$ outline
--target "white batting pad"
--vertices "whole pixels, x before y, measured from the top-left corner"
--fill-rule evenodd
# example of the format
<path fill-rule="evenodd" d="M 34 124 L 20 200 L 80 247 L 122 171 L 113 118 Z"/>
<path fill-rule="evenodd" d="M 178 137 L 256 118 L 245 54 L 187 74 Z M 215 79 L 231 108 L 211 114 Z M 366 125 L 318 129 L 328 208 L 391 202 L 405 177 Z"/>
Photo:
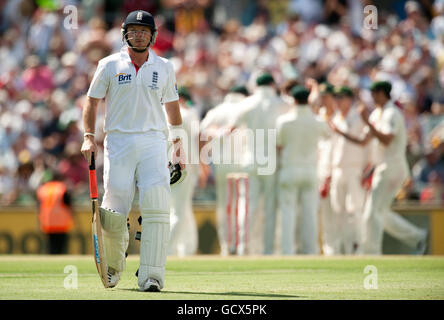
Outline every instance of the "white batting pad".
<path fill-rule="evenodd" d="M 140 251 L 140 266 L 138 276 L 138 283 L 140 287 L 143 287 L 146 281 L 150 278 L 158 280 L 162 289 L 164 285 L 164 276 L 170 229 L 170 219 L 169 215 L 170 207 L 170 190 L 162 186 L 156 186 L 143 191 L 141 202 L 142 228 Z"/>
<path fill-rule="evenodd" d="M 146 212 L 161 213 L 169 213 L 170 209 L 170 189 L 166 187 L 162 186 L 158 186 L 150 187 L 144 190 L 139 185 L 139 189 L 142 189 L 140 193 L 141 194 L 140 205 L 140 209 L 142 213 Z"/>
<path fill-rule="evenodd" d="M 125 254 L 128 247 L 129 239 L 129 235 L 126 221 L 126 217 L 124 214 L 108 209 L 102 207 L 99 209 L 100 213 L 103 231 L 104 249 L 106 259 L 109 266 L 120 272 L 125 269 Z"/>

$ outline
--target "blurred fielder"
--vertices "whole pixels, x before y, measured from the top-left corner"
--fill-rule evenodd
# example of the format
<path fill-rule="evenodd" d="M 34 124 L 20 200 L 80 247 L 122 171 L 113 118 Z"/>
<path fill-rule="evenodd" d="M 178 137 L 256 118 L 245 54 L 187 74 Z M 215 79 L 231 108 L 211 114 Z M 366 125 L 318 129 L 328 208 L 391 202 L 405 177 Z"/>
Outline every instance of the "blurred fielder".
<path fill-rule="evenodd" d="M 338 232 L 337 245 L 338 245 L 336 254 L 355 254 L 358 248 L 360 238 L 359 231 L 359 224 L 362 217 L 366 191 L 361 184 L 361 177 L 368 160 L 369 155 L 367 147 L 363 148 L 341 136 L 335 138 L 335 142 L 332 147 L 332 158 L 331 203 L 335 218 L 332 222 Z M 338 112 L 332 120 L 336 127 L 342 131 L 354 136 L 359 137 L 363 132 L 365 124 L 357 111 L 353 91 L 344 85 L 343 87 L 335 88 L 335 95 L 337 100 Z"/>
<path fill-rule="evenodd" d="M 282 216 L 282 254 L 291 255 L 296 253 L 295 244 L 296 238 L 299 252 L 307 254 L 315 254 L 319 253 L 318 242 L 318 215 L 319 197 L 317 171 L 318 143 L 320 139 L 328 137 L 331 132 L 326 122 L 318 120 L 308 104 L 309 91 L 303 86 L 295 86 L 290 93 L 294 97 L 296 106 L 294 110 L 277 118 L 277 145 L 279 152 L 280 166 L 278 178 L 279 204 Z M 298 230 L 302 234 L 297 234 Z"/>
<path fill-rule="evenodd" d="M 195 109 L 189 104 L 192 104 L 192 99 L 190 94 L 186 88 L 183 87 L 178 90 L 180 107 L 184 132 L 186 135 L 183 139 L 183 145 L 187 158 L 186 164 L 187 168 L 187 173 L 186 178 L 180 183 L 175 184 L 171 188 L 171 214 L 170 221 L 171 225 L 169 247 L 168 254 L 180 256 L 191 255 L 196 253 L 198 246 L 198 232 L 192 205 L 192 200 L 196 184 L 197 184 L 199 165 L 191 162 L 194 156 L 197 160 L 199 156 L 198 144 L 199 134 L 199 118 Z"/>
<path fill-rule="evenodd" d="M 86 159 L 90 162 L 92 152 L 98 153 L 94 137 L 97 107 L 100 100 L 107 97 L 104 129 L 106 136 L 104 143 L 104 187 L 105 191 L 101 207 L 101 215 L 104 238 L 105 254 L 108 264 L 108 279 L 110 288 L 119 282 L 121 272 L 125 269 L 125 255 L 129 239 L 126 221 L 131 208 L 136 185 L 139 191 L 139 204 L 142 220 L 142 229 L 140 249 L 140 266 L 138 274 L 139 291 L 160 291 L 164 285 L 164 275 L 170 227 L 170 174 L 168 168 L 167 145 L 168 127 L 175 147 L 172 160 L 184 168 L 183 158 L 184 154 L 180 146 L 180 140 L 174 136 L 175 129 L 180 129 L 182 122 L 174 73 L 172 64 L 167 60 L 158 56 L 149 48 L 155 41 L 157 33 L 154 19 L 150 13 L 138 10 L 130 13 L 122 25 L 122 39 L 128 44 L 121 51 L 100 60 L 87 94 L 88 98 L 83 113 L 85 136 L 81 150 Z M 167 115 L 165 118 L 164 107 Z"/>
<path fill-rule="evenodd" d="M 339 231 L 337 227 L 337 218 L 334 213 L 331 206 L 330 188 L 331 182 L 332 147 L 336 137 L 335 133 L 321 139 L 318 144 L 318 172 L 320 199 L 319 211 L 322 227 L 322 247 L 324 255 L 333 255 L 339 253 Z M 334 87 L 330 84 L 326 82 L 319 85 L 313 80 L 309 79 L 311 90 L 309 101 L 311 106 L 315 108 L 319 107 L 318 112 L 318 117 L 323 121 L 327 121 L 332 119 L 336 112 L 336 102 L 334 98 Z"/>
<path fill-rule="evenodd" d="M 238 102 L 242 101 L 248 94 L 247 89 L 243 86 L 238 86 L 232 88 L 225 97 L 223 102 L 212 109 L 207 113 L 201 123 L 200 127 L 202 132 L 206 137 L 204 140 L 211 138 L 211 147 L 215 172 L 216 194 L 216 208 L 217 230 L 219 242 L 221 250 L 221 255 L 225 256 L 229 254 L 228 241 L 228 228 L 226 208 L 226 178 L 227 174 L 241 171 L 240 164 L 234 162 L 235 143 L 232 134 L 224 134 L 224 130 L 229 128 L 233 118 L 239 110 Z M 223 143 L 231 146 L 230 150 L 224 150 Z M 227 156 L 226 152 L 231 152 Z M 230 161 L 224 161 L 225 158 Z"/>
<path fill-rule="evenodd" d="M 375 156 L 375 165 L 370 194 L 366 202 L 362 222 L 362 245 L 359 251 L 364 254 L 381 254 L 384 229 L 392 236 L 413 247 L 424 252 L 427 232 L 415 226 L 390 209 L 393 201 L 409 174 L 406 156 L 407 134 L 404 118 L 399 108 L 395 106 L 390 97 L 391 83 L 384 81 L 372 83 L 371 92 L 376 107 L 369 117 L 367 109 L 363 106 L 359 106 L 359 112 L 366 126 L 365 135 L 362 139 L 350 135 L 337 128 L 332 124 L 333 129 L 351 141 L 364 145 L 371 141 L 375 141 L 372 152 Z"/>
<path fill-rule="evenodd" d="M 264 227 L 263 250 L 254 248 L 258 245 L 258 240 L 250 239 L 248 246 L 249 254 L 253 253 L 260 254 L 260 250 L 265 254 L 273 254 L 276 229 L 277 208 L 276 189 L 276 171 L 265 174 L 259 174 L 257 157 L 258 155 L 265 156 L 270 155 L 267 161 L 276 161 L 276 158 L 270 160 L 271 154 L 276 149 L 273 144 L 273 150 L 269 150 L 269 143 L 275 141 L 270 141 L 268 135 L 270 129 L 276 129 L 276 121 L 279 116 L 289 111 L 289 107 L 277 94 L 277 88 L 272 75 L 268 73 L 264 73 L 257 77 L 256 82 L 256 87 L 253 94 L 240 103 L 241 110 L 235 120 L 233 126 L 237 128 L 244 126 L 252 133 L 255 139 L 247 144 L 244 160 L 243 170 L 249 174 L 249 199 L 251 199 L 248 208 L 248 234 L 253 237 L 252 231 L 255 224 L 260 223 L 261 217 L 259 206 L 262 196 L 264 200 Z M 263 130 L 265 138 L 261 140 L 257 134 L 258 130 Z"/>

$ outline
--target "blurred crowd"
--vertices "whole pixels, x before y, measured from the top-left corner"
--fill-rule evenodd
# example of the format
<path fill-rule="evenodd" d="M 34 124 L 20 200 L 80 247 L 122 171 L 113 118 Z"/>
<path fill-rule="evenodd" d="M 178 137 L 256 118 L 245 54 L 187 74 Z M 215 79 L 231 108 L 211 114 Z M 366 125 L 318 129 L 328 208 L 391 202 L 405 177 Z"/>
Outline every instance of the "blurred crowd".
<path fill-rule="evenodd" d="M 409 133 L 408 158 L 413 177 L 398 196 L 398 200 L 418 200 L 422 202 L 441 202 L 444 198 L 444 91 L 444 0 L 405 1 L 301 0 L 167 0 L 137 1 L 131 0 L 109 1 L 54 1 L 10 0 L 0 3 L 0 204 L 6 205 L 34 203 L 36 188 L 57 173 L 62 174 L 75 199 L 88 199 L 87 163 L 80 154 L 83 133 L 81 114 L 85 96 L 98 61 L 105 56 L 120 50 L 122 46 L 120 26 L 127 13 L 137 9 L 143 9 L 155 15 L 158 35 L 154 48 L 157 54 L 171 60 L 175 68 L 178 85 L 187 86 L 193 98 L 193 105 L 201 118 L 221 101 L 234 85 L 246 85 L 252 89 L 257 74 L 268 70 L 281 86 L 288 80 L 315 79 L 319 82 L 327 81 L 336 86 L 346 85 L 352 88 L 359 99 L 370 104 L 369 84 L 375 80 L 388 80 L 393 84 L 392 96 L 403 109 Z M 96 134 L 100 147 L 103 138 L 104 103 L 99 108 Z M 368 28 L 363 27 L 371 12 L 363 10 L 373 4 L 378 11 Z M 103 160 L 99 151 L 98 166 L 100 172 Z"/>

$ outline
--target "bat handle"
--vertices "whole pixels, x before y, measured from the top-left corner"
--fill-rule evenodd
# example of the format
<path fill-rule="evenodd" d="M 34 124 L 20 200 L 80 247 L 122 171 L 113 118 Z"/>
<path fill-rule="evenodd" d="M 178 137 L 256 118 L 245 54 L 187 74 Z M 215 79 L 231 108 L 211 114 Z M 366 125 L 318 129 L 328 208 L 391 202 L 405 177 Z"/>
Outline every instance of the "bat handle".
<path fill-rule="evenodd" d="M 90 191 L 90 195 L 91 199 L 97 199 L 98 197 L 98 193 L 97 182 L 96 173 L 94 155 L 94 151 L 91 156 L 91 163 L 89 167 L 89 175 Z"/>
<path fill-rule="evenodd" d="M 92 152 L 91 157 L 91 161 L 89 166 L 89 170 L 95 170 L 95 161 L 94 152 Z"/>

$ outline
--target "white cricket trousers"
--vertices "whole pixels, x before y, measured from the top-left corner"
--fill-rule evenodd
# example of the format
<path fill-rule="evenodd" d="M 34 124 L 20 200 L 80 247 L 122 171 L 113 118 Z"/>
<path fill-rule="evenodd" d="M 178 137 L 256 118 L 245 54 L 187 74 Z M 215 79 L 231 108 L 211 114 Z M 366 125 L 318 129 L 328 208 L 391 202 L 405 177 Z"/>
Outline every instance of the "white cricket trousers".
<path fill-rule="evenodd" d="M 198 232 L 192 205 L 192 200 L 198 177 L 198 166 L 191 164 L 187 164 L 186 169 L 187 175 L 183 181 L 171 187 L 171 195 L 170 236 L 169 247 L 168 251 L 170 255 L 184 256 L 188 255 L 192 255 L 196 253 L 198 246 Z"/>
<path fill-rule="evenodd" d="M 338 218 L 332 208 L 331 201 L 331 190 L 329 190 L 328 194 L 325 198 L 319 197 L 319 216 L 321 220 L 322 230 L 321 229 L 322 237 L 322 246 L 323 254 L 328 256 L 332 255 L 339 254 L 340 250 L 340 237 L 338 229 Z M 325 181 L 321 181 L 322 184 Z"/>
<path fill-rule="evenodd" d="M 406 178 L 408 177 L 408 166 L 405 160 L 401 160 L 390 164 L 384 163 L 377 166 L 373 175 L 371 192 L 365 206 L 364 215 L 362 221 L 362 254 L 374 254 L 378 255 L 382 253 L 382 248 L 383 234 L 384 228 L 387 233 L 410 246 L 413 247 L 424 237 L 424 231 L 409 222 L 396 213 L 391 210 L 391 205 Z"/>
<path fill-rule="evenodd" d="M 249 171 L 249 201 L 248 224 L 248 231 L 250 235 L 248 241 L 249 254 L 273 254 L 276 230 L 277 209 L 276 186 L 276 174 L 266 175 L 258 175 L 257 172 Z M 261 209 L 260 205 L 262 196 L 263 196 L 263 214 L 261 214 Z M 258 245 L 261 240 L 263 244 L 262 246 Z"/>
<path fill-rule="evenodd" d="M 366 189 L 365 191 L 361 185 L 361 179 L 362 169 L 358 167 L 351 167 L 347 168 L 334 168 L 332 172 L 331 189 L 331 203 L 333 211 L 334 220 L 332 221 L 334 225 L 334 233 L 336 237 L 335 248 L 334 254 L 354 254 L 359 247 L 360 237 L 360 221 L 363 215 Z"/>
<path fill-rule="evenodd" d="M 107 134 L 104 144 L 104 187 L 105 191 L 102 203 L 103 207 L 114 210 L 125 217 L 125 223 L 131 209 L 136 186 L 139 191 L 139 207 L 142 218 L 142 231 L 140 251 L 139 285 L 142 286 L 150 278 L 157 279 L 163 288 L 164 273 L 169 233 L 170 189 L 167 150 L 167 141 L 164 133 L 157 131 L 150 131 L 145 133 L 127 133 L 113 132 Z M 105 250 L 109 265 L 122 272 L 125 265 L 125 252 L 128 245 L 127 234 L 118 234 L 112 230 L 104 232 Z M 126 237 L 126 241 L 121 240 Z"/>
<path fill-rule="evenodd" d="M 316 172 L 316 167 L 307 166 L 305 167 L 284 168 L 279 171 L 279 194 L 278 199 L 282 217 L 282 254 L 287 255 L 291 255 L 295 254 L 295 240 L 298 239 L 298 252 L 305 254 L 318 254 L 319 250 L 318 241 L 318 214 L 317 214 L 319 203 L 318 180 Z M 301 234 L 297 235 L 295 230 L 300 230 Z M 297 227 L 297 223 L 302 224 Z"/>

